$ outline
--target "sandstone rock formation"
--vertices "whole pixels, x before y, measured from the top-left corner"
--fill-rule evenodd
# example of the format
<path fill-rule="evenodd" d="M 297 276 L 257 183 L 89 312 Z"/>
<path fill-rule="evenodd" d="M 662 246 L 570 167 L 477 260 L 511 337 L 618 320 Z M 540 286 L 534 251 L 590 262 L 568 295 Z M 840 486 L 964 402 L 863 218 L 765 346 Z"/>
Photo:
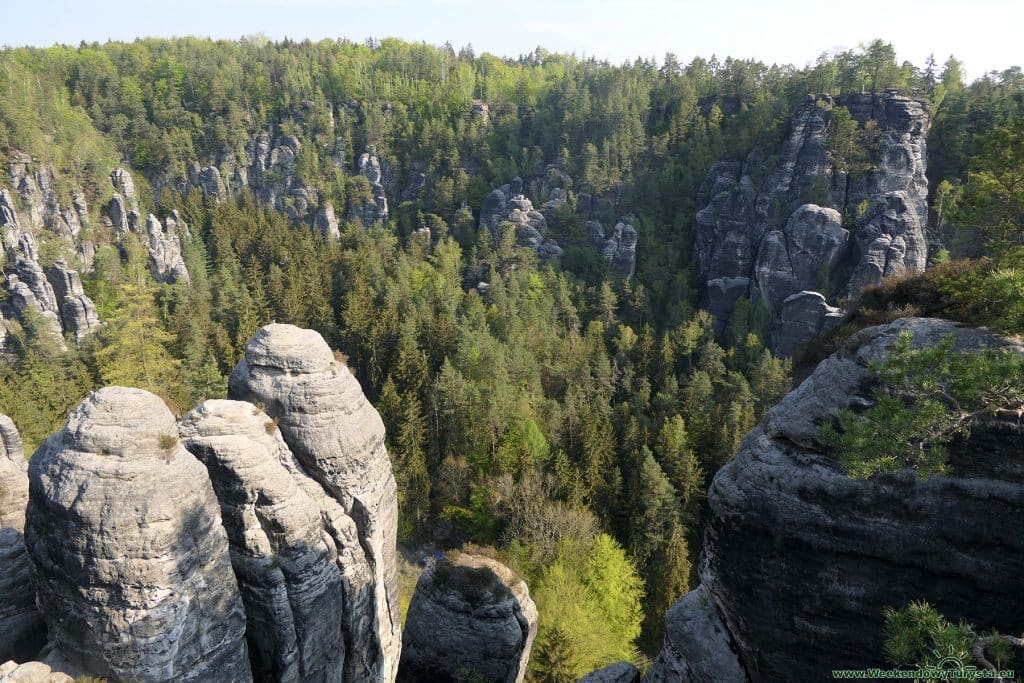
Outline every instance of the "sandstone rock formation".
<path fill-rule="evenodd" d="M 101 324 L 93 304 L 82 288 L 79 273 L 68 268 L 65 261 L 59 260 L 47 271 L 40 265 L 38 246 L 32 230 L 20 223 L 11 192 L 3 189 L 0 193 L 0 231 L 7 262 L 4 268 L 9 301 L 4 307 L 9 315 L 23 319 L 30 311 L 35 314 L 41 332 L 51 337 L 58 347 L 64 348 L 64 335 L 71 336 L 77 343 Z"/>
<path fill-rule="evenodd" d="M 339 503 L 356 526 L 360 548 L 352 548 L 353 564 L 344 568 L 348 584 L 344 606 L 349 657 L 346 661 L 346 681 L 388 681 L 394 678 L 400 650 L 396 556 L 397 516 L 396 486 L 384 441 L 383 423 L 348 369 L 335 357 L 318 333 L 289 325 L 273 324 L 261 328 L 247 345 L 245 358 L 237 366 L 229 379 L 229 397 L 260 405 L 272 419 L 276 419 L 285 442 L 308 475 Z"/>
<path fill-rule="evenodd" d="M 244 637 L 245 616 L 229 557 L 220 510 L 205 468 L 178 442 L 176 420 L 158 396 L 136 389 L 109 387 L 90 394 L 70 415 L 64 429 L 48 438 L 33 457 L 29 469 L 30 492 L 24 533 L 41 611 L 47 623 L 51 661 L 60 661 L 63 668 L 106 677 L 113 681 L 251 681 Z"/>
<path fill-rule="evenodd" d="M 790 133 L 773 163 L 765 160 L 765 150 L 754 150 L 743 162 L 725 161 L 713 164 L 701 189 L 702 210 L 698 211 L 695 249 L 705 289 L 705 303 L 721 327 L 725 325 L 738 298 L 743 296 L 766 308 L 773 324 L 772 348 L 790 355 L 814 336 L 818 312 L 806 308 L 809 317 L 796 320 L 799 335 L 780 324 L 786 299 L 802 291 L 819 291 L 831 306 L 894 274 L 920 272 L 925 268 L 927 252 L 925 229 L 927 222 L 926 138 L 929 120 L 926 103 L 888 91 L 879 95 L 849 95 L 834 102 L 830 96 L 810 97 L 793 112 Z M 880 133 L 867 151 L 873 165 L 865 172 L 851 173 L 829 150 L 828 129 L 834 107 L 846 107 L 862 129 L 870 123 Z"/>
<path fill-rule="evenodd" d="M 35 605 L 35 592 L 30 581 L 29 561 L 24 546 L 23 533 L 28 495 L 27 463 L 24 457 L 20 437 L 12 421 L 6 415 L 0 415 L 0 660 L 15 659 L 22 662 L 35 656 L 45 640 L 45 627 Z"/>
<path fill-rule="evenodd" d="M 69 675 L 55 671 L 47 664 L 36 661 L 31 661 L 20 664 L 14 661 L 7 661 L 0 665 L 0 683 L 74 683 L 74 679 Z"/>
<path fill-rule="evenodd" d="M 622 661 L 612 664 L 586 675 L 577 682 L 579 683 L 640 683 L 641 678 L 639 670 L 631 663 Z"/>
<path fill-rule="evenodd" d="M 353 682 L 369 679 L 361 648 L 366 647 L 366 634 L 352 632 L 346 602 L 358 598 L 358 587 L 373 579 L 362 549 L 356 525 L 339 504 L 303 471 L 271 418 L 251 403 L 210 399 L 186 415 L 180 429 L 184 445 L 207 466 L 221 507 L 248 621 L 247 636 L 256 681 Z"/>
<path fill-rule="evenodd" d="M 362 207 L 357 209 L 357 216 L 365 226 L 369 226 L 376 222 L 386 222 L 390 214 L 388 205 L 388 201 L 383 181 L 384 177 L 382 164 L 378 156 L 370 151 L 368 151 L 359 156 L 358 163 L 359 173 L 366 178 L 370 185 L 372 196 L 372 201 L 368 202 Z"/>
<path fill-rule="evenodd" d="M 910 318 L 860 331 L 767 414 L 761 424 L 747 435 L 737 455 L 716 474 L 708 494 L 710 511 L 700 569 L 702 597 L 689 596 L 670 613 L 665 648 L 652 667 L 652 680 L 675 680 L 688 666 L 690 680 L 791 680 L 795 670 L 806 680 L 824 680 L 834 668 L 864 668 L 883 664 L 883 608 L 925 599 L 954 622 L 963 619 L 983 630 L 1019 631 L 1024 599 L 1016 584 L 1024 572 L 1024 539 L 1018 531 L 1024 521 L 1024 425 L 1012 418 L 986 417 L 972 425 L 970 435 L 949 445 L 951 475 L 919 479 L 912 471 L 857 481 L 848 477 L 820 441 L 819 427 L 846 407 L 861 407 L 871 403 L 868 363 L 884 357 L 903 331 L 912 333 L 914 347 L 932 347 L 948 334 L 956 336 L 955 350 L 966 352 L 1003 346 L 1024 354 L 1021 341 L 1002 339 L 984 330 L 959 328 L 949 321 Z M 707 619 L 699 619 L 695 602 L 707 604 Z"/>
<path fill-rule="evenodd" d="M 517 246 L 535 249 L 543 258 L 559 258 L 563 250 L 554 242 L 546 241 L 547 223 L 543 214 L 534 208 L 532 202 L 520 193 L 512 194 L 514 190 L 511 186 L 504 186 L 488 194 L 480 210 L 480 229 L 486 227 L 492 235 L 498 235 L 502 223 L 510 223 L 514 226 Z M 516 179 L 520 187 L 522 180 Z"/>
<path fill-rule="evenodd" d="M 493 683 L 519 683 L 524 680 L 533 640 L 536 634 L 538 615 L 525 583 L 499 562 L 478 555 L 462 554 L 453 559 L 438 559 L 421 574 L 407 613 L 399 680 L 405 683 L 460 681 L 474 676 Z"/>
<path fill-rule="evenodd" d="M 85 336 L 100 327 L 101 322 L 94 304 L 84 292 L 80 275 L 76 271 L 69 269 L 65 260 L 57 260 L 53 266 L 46 271 L 47 277 L 60 304 L 60 317 L 64 332 L 72 336 L 76 343 L 81 343 Z"/>
<path fill-rule="evenodd" d="M 190 277 L 181 252 L 181 242 L 177 230 L 177 222 L 168 222 L 166 229 L 157 217 L 150 213 L 146 222 L 146 233 L 147 247 L 151 260 L 151 268 L 154 278 L 159 282 L 186 284 L 190 282 Z"/>
<path fill-rule="evenodd" d="M 603 225 L 600 221 L 594 220 L 587 221 L 586 227 L 592 243 L 601 253 L 603 258 L 611 264 L 613 271 L 622 277 L 628 279 L 634 275 L 636 264 L 636 252 L 638 237 L 637 229 L 632 225 L 635 219 L 631 214 L 619 219 L 610 233 L 606 237 Z"/>

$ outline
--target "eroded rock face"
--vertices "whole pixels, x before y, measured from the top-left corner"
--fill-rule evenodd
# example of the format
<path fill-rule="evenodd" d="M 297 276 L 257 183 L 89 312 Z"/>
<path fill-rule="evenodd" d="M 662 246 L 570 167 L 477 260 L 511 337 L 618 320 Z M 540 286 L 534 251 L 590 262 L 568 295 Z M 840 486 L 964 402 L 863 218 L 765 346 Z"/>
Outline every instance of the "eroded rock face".
<path fill-rule="evenodd" d="M 259 405 L 277 422 L 284 440 L 305 471 L 339 504 L 356 525 L 362 558 L 354 558 L 344 608 L 349 631 L 347 670 L 351 681 L 388 681 L 394 678 L 400 651 L 396 555 L 397 519 L 397 492 L 389 458 L 384 445 L 384 427 L 379 415 L 363 394 L 358 382 L 341 362 L 336 360 L 320 334 L 289 325 L 273 324 L 260 329 L 247 346 L 245 359 L 240 362 L 229 379 L 229 397 Z"/>
<path fill-rule="evenodd" d="M 247 636 L 256 681 L 357 682 L 366 671 L 358 635 L 350 632 L 346 601 L 368 599 L 354 594 L 373 577 L 360 545 L 356 525 L 340 505 L 303 471 L 270 417 L 251 403 L 210 399 L 186 415 L 180 429 L 184 445 L 207 466 L 221 507 L 248 621 Z"/>
<path fill-rule="evenodd" d="M 65 261 L 59 259 L 47 272 L 47 277 L 60 304 L 60 317 L 64 332 L 72 337 L 78 344 L 91 332 L 99 328 L 101 321 L 93 303 L 85 293 L 82 284 L 80 275 L 75 271 L 68 268 Z"/>
<path fill-rule="evenodd" d="M 20 664 L 14 661 L 7 661 L 0 665 L 0 683 L 74 683 L 74 679 L 66 674 L 54 671 L 50 666 L 42 662 L 31 661 Z"/>
<path fill-rule="evenodd" d="M 883 608 L 924 599 L 953 621 L 964 619 L 984 631 L 993 628 L 1005 632 L 1017 631 L 1024 600 L 1017 584 L 1024 571 L 1024 537 L 1018 532 L 1024 520 L 1024 427 L 1016 420 L 991 417 L 974 423 L 969 437 L 950 444 L 951 475 L 920 479 L 910 472 L 858 480 L 848 478 L 820 441 L 819 427 L 844 408 L 870 404 L 869 362 L 883 358 L 904 331 L 912 334 L 914 347 L 932 347 L 948 334 L 955 335 L 957 352 L 1004 346 L 1024 354 L 1021 342 L 1002 339 L 984 330 L 959 328 L 949 321 L 911 318 L 860 331 L 767 414 L 761 425 L 748 433 L 737 455 L 716 474 L 708 494 L 710 512 L 699 575 L 709 603 L 716 608 L 738 654 L 737 662 L 752 680 L 791 680 L 795 670 L 808 680 L 825 680 L 834 668 L 866 668 L 883 664 Z M 666 650 L 708 638 L 708 630 L 696 619 L 670 619 Z M 732 661 L 706 667 L 704 680 L 731 680 Z"/>
<path fill-rule="evenodd" d="M 357 210 L 357 216 L 365 226 L 370 226 L 377 222 L 386 222 L 389 216 L 388 201 L 383 181 L 384 177 L 383 168 L 380 160 L 376 154 L 367 151 L 360 155 L 357 163 L 359 172 L 370 184 L 373 200 Z"/>
<path fill-rule="evenodd" d="M 601 223 L 596 220 L 587 221 L 586 225 L 591 242 L 600 250 L 602 257 L 612 265 L 613 271 L 622 277 L 628 279 L 632 277 L 635 271 L 638 234 L 633 224 L 635 217 L 630 215 L 620 218 L 607 236 Z"/>
<path fill-rule="evenodd" d="M 218 504 L 205 468 L 178 442 L 176 420 L 158 396 L 136 389 L 110 387 L 92 393 L 70 414 L 64 429 L 48 438 L 30 461 L 25 537 L 40 609 L 47 624 L 51 658 L 66 668 L 119 681 L 251 681 L 244 637 L 245 618 Z"/>
<path fill-rule="evenodd" d="M 482 556 L 464 554 L 452 559 L 439 559 L 427 568 L 420 577 L 407 614 L 399 679 L 404 683 L 418 683 L 456 681 L 475 675 L 487 681 L 506 683 L 518 683 L 524 680 L 533 640 L 537 630 L 537 611 L 525 584 L 501 563 Z"/>
<path fill-rule="evenodd" d="M 168 222 L 167 230 L 156 216 L 150 214 L 146 222 L 146 232 L 147 246 L 151 259 L 151 268 L 154 278 L 159 282 L 186 284 L 190 282 L 190 277 L 181 252 L 181 242 L 176 230 L 177 222 Z"/>
<path fill-rule="evenodd" d="M 927 222 L 926 138 L 929 120 L 926 103 L 888 91 L 879 95 L 851 95 L 834 102 L 830 96 L 810 97 L 793 111 L 790 133 L 772 164 L 765 161 L 763 150 L 755 150 L 742 162 L 720 162 L 713 165 L 701 189 L 702 210 L 697 213 L 696 254 L 702 277 L 707 284 L 705 302 L 721 329 L 726 324 L 737 297 L 722 298 L 720 283 L 713 294 L 711 284 L 747 277 L 750 286 L 744 295 L 765 306 L 774 325 L 782 320 L 783 305 L 790 296 L 803 291 L 819 291 L 832 306 L 845 297 L 856 297 L 864 289 L 891 275 L 924 271 L 927 254 L 925 229 Z M 850 176 L 828 148 L 828 128 L 834 107 L 845 106 L 862 128 L 870 123 L 881 131 L 869 152 L 872 170 Z M 773 350 L 789 355 L 809 341 L 806 325 L 773 341 Z"/>
<path fill-rule="evenodd" d="M 509 185 L 492 191 L 485 199 L 480 211 L 480 229 L 486 227 L 492 235 L 498 235 L 502 223 L 510 223 L 514 226 L 517 246 L 535 249 L 543 258 L 559 258 L 563 251 L 555 242 L 546 241 L 547 223 L 543 214 L 534 208 L 532 202 L 520 193 L 512 194 L 513 189 Z"/>
<path fill-rule="evenodd" d="M 35 606 L 35 592 L 31 584 L 29 562 L 24 546 L 23 533 L 28 495 L 27 463 L 24 457 L 21 439 L 12 421 L 5 415 L 0 415 L 0 660 L 12 659 L 25 661 L 34 657 L 45 641 L 45 626 Z"/>

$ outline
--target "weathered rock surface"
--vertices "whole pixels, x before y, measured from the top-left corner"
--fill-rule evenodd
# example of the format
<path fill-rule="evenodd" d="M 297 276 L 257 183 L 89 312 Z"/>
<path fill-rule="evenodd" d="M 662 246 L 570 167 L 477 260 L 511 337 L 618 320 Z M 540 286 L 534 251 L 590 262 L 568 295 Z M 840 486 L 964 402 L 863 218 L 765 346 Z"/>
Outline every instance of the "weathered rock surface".
<path fill-rule="evenodd" d="M 702 585 L 686 595 L 670 609 L 666 617 L 666 633 L 663 648 L 653 662 L 646 678 L 646 683 L 702 683 L 706 681 L 744 681 L 748 678 L 740 663 L 736 646 L 712 598 Z"/>
<path fill-rule="evenodd" d="M 332 202 L 325 202 L 317 212 L 314 221 L 314 226 L 321 235 L 326 239 L 332 241 L 338 241 L 340 238 L 340 233 L 339 224 L 335 214 L 335 210 Z"/>
<path fill-rule="evenodd" d="M 381 162 L 377 155 L 368 151 L 360 155 L 358 162 L 359 173 L 369 181 L 372 194 L 372 201 L 368 202 L 362 207 L 356 209 L 358 218 L 366 226 L 370 226 L 377 222 L 386 222 L 389 216 L 388 201 L 384 185 L 384 170 Z"/>
<path fill-rule="evenodd" d="M 421 574 L 407 613 L 399 680 L 406 683 L 458 681 L 474 675 L 491 682 L 518 683 L 524 680 L 533 640 L 536 634 L 538 614 L 525 583 L 500 563 L 482 556 L 464 554 L 452 559 L 438 559 Z"/>
<path fill-rule="evenodd" d="M 181 242 L 177 230 L 177 222 L 169 222 L 166 229 L 156 216 L 150 214 L 146 222 L 146 232 L 147 246 L 151 259 L 151 268 L 154 278 L 159 282 L 186 284 L 190 282 L 190 277 L 181 252 Z"/>
<path fill-rule="evenodd" d="M 849 95 L 834 102 L 830 96 L 810 97 L 793 112 L 790 133 L 777 155 L 777 161 L 769 163 L 764 150 L 754 150 L 743 162 L 725 161 L 713 165 L 700 191 L 703 208 L 698 212 L 695 251 L 706 290 L 705 302 L 721 329 L 725 325 L 739 295 L 765 305 L 773 324 L 778 325 L 786 299 L 801 291 L 818 291 L 832 306 L 891 275 L 924 271 L 927 253 L 925 229 L 927 222 L 926 138 L 929 120 L 926 103 L 888 91 L 879 95 Z M 873 166 L 866 172 L 851 175 L 834 159 L 828 145 L 828 128 L 834 107 L 845 106 L 863 129 L 870 121 L 880 132 L 868 152 Z M 775 351 L 792 354 L 810 339 L 811 325 L 803 325 L 798 332 L 786 332 L 772 344 Z M 723 298 L 721 281 L 738 282 L 736 278 L 748 278 L 748 292 Z M 851 229 L 844 228 L 844 214 Z"/>
<path fill-rule="evenodd" d="M 400 651 L 396 554 L 397 518 L 397 492 L 389 458 L 384 446 L 384 425 L 347 368 L 336 358 L 317 332 L 275 323 L 261 328 L 247 345 L 245 357 L 236 367 L 229 380 L 229 397 L 259 405 L 277 422 L 285 442 L 306 472 L 333 498 L 339 502 L 357 527 L 365 575 L 355 566 L 345 574 L 349 581 L 343 615 L 349 628 L 346 681 L 386 681 L 394 679 Z"/>
<path fill-rule="evenodd" d="M 612 664 L 591 673 L 579 679 L 578 683 L 640 683 L 641 678 L 639 670 L 631 663 L 622 661 Z"/>
<path fill-rule="evenodd" d="M 323 488 L 303 471 L 270 417 L 251 403 L 211 399 L 185 415 L 180 430 L 185 446 L 207 466 L 220 504 L 247 616 L 247 636 L 255 681 L 364 681 L 365 665 L 345 667 L 346 660 L 360 661 L 360 635 L 350 632 L 345 602 L 353 599 L 354 591 L 372 579 L 370 566 L 366 563 L 355 523 Z"/>
<path fill-rule="evenodd" d="M 610 263 L 614 272 L 627 279 L 631 278 L 635 272 L 638 235 L 636 228 L 633 226 L 634 216 L 629 215 L 619 219 L 610 233 L 606 236 L 602 224 L 596 220 L 587 221 L 586 225 L 591 241 L 601 253 L 603 258 Z"/>
<path fill-rule="evenodd" d="M 91 394 L 70 414 L 64 429 L 48 438 L 30 461 L 25 537 L 40 609 L 47 623 L 51 659 L 71 669 L 120 681 L 251 681 L 244 637 L 245 618 L 216 498 L 205 468 L 178 442 L 176 420 L 158 396 L 136 389 L 109 387 Z"/>
<path fill-rule="evenodd" d="M 36 661 L 31 661 L 20 664 L 14 661 L 7 661 L 0 665 L 0 683 L 74 683 L 74 679 L 66 674 L 54 671 L 49 665 Z"/>
<path fill-rule="evenodd" d="M 825 680 L 833 668 L 864 668 L 883 664 L 883 608 L 924 599 L 954 622 L 963 619 L 984 630 L 1019 631 L 1024 599 L 1016 583 L 1024 573 L 1024 539 L 1018 531 L 1024 522 L 1024 428 L 1018 420 L 990 417 L 973 423 L 970 435 L 949 445 L 951 475 L 919 479 L 912 471 L 857 481 L 846 476 L 819 440 L 819 426 L 847 407 L 860 407 L 870 404 L 869 362 L 883 358 L 902 332 L 912 333 L 915 347 L 932 347 L 948 334 L 955 335 L 957 352 L 1004 346 L 1024 354 L 1024 343 L 1000 338 L 984 330 L 959 328 L 949 321 L 913 318 L 859 331 L 778 404 L 745 439 L 737 455 L 716 474 L 708 494 L 710 511 L 700 569 L 701 589 L 719 613 L 749 680 L 792 680 L 794 670 L 805 680 Z M 677 643 L 708 640 L 708 629 L 692 618 L 670 619 L 666 650 L 685 651 Z M 732 663 L 707 665 L 704 680 L 731 680 Z"/>
<path fill-rule="evenodd" d="M 24 546 L 23 533 L 28 495 L 27 463 L 24 457 L 21 439 L 12 421 L 5 415 L 0 415 L 0 660 L 14 659 L 22 662 L 34 657 L 45 641 L 45 626 L 35 606 L 35 592 L 31 584 L 29 562 Z"/>
<path fill-rule="evenodd" d="M 75 271 L 68 268 L 65 261 L 59 259 L 51 268 L 47 269 L 47 278 L 52 286 L 57 299 L 60 303 L 60 318 L 64 332 L 72 337 L 79 344 L 87 335 L 100 327 L 101 321 L 93 303 L 85 293 L 82 284 L 80 275 Z"/>
<path fill-rule="evenodd" d="M 546 241 L 547 223 L 543 214 L 534 208 L 532 202 L 520 193 L 513 195 L 511 185 L 491 191 L 485 199 L 480 211 L 480 229 L 486 227 L 493 236 L 499 234 L 500 226 L 505 223 L 510 223 L 514 226 L 517 246 L 533 249 L 546 258 L 559 258 L 563 250 L 554 242 Z"/>

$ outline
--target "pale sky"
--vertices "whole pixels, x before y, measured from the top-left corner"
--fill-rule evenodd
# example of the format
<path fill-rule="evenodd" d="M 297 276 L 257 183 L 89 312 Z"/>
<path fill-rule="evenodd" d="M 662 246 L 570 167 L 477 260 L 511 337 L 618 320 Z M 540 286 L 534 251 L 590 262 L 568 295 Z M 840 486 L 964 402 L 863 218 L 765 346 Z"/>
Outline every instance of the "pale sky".
<path fill-rule="evenodd" d="M 877 37 L 894 43 L 900 59 L 920 65 L 933 52 L 940 64 L 952 53 L 964 62 L 969 78 L 1023 63 L 1024 0 L 506 0 L 500 3 L 468 0 L 145 0 L 0 0 L 0 46 L 77 44 L 81 41 L 131 40 L 137 37 L 188 35 L 234 38 L 259 33 L 278 39 L 394 37 L 440 45 L 447 41 L 457 48 L 471 42 L 476 51 L 516 57 L 538 47 L 621 63 L 639 56 L 661 59 L 666 52 L 674 52 L 684 64 L 694 56 L 728 56 L 804 66 L 824 51 L 851 48 Z"/>

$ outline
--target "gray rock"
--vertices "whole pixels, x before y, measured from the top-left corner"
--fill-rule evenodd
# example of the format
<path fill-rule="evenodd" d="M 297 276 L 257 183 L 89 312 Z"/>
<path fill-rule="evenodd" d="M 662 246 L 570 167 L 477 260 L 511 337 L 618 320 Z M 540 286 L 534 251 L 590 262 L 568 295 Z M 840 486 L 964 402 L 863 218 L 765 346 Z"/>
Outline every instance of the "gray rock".
<path fill-rule="evenodd" d="M 384 445 L 384 425 L 347 368 L 335 358 L 323 338 L 315 332 L 288 325 L 274 324 L 261 328 L 247 345 L 245 358 L 236 367 L 229 380 L 229 397 L 258 404 L 273 418 L 277 419 L 283 438 L 306 472 L 324 488 L 356 523 L 365 566 L 369 568 L 365 576 L 351 576 L 350 598 L 345 601 L 345 618 L 350 627 L 348 652 L 357 655 L 346 660 L 347 681 L 388 681 L 394 678 L 400 653 L 396 553 L 397 519 L 397 492 L 389 458 Z"/>
<path fill-rule="evenodd" d="M 228 544 L 216 498 L 205 468 L 178 442 L 176 420 L 158 396 L 136 389 L 109 387 L 90 394 L 70 415 L 64 429 L 48 438 L 31 460 L 29 471 L 30 491 L 24 532 L 40 609 L 47 623 L 52 658 L 77 670 L 119 681 L 251 681 L 244 637 L 244 610 L 228 554 Z"/>
<path fill-rule="evenodd" d="M 124 198 L 120 195 L 115 193 L 106 206 L 105 211 L 107 217 L 110 221 L 115 231 L 115 235 L 119 238 L 123 236 L 132 230 L 132 226 L 129 220 L 129 212 L 126 206 Z"/>
<path fill-rule="evenodd" d="M 628 662 L 622 661 L 607 666 L 599 670 L 590 673 L 580 679 L 577 683 L 640 683 L 641 678 L 639 670 L 632 664 Z"/>
<path fill-rule="evenodd" d="M 358 218 L 368 227 L 377 222 L 386 222 L 389 217 L 388 200 L 383 181 L 384 173 L 381 162 L 377 155 L 367 150 L 358 159 L 358 171 L 369 181 L 374 200 L 358 210 Z"/>
<path fill-rule="evenodd" d="M 45 641 L 45 625 L 35 605 L 35 592 L 31 583 L 29 562 L 23 539 L 25 512 L 28 501 L 28 466 L 23 454 L 21 439 L 12 421 L 5 415 L 0 415 L 0 660 L 12 659 L 23 661 L 33 658 Z"/>
<path fill-rule="evenodd" d="M 204 197 L 211 198 L 214 202 L 219 203 L 227 198 L 228 192 L 219 170 L 216 166 L 203 166 L 196 161 L 192 161 L 188 168 L 188 177 L 190 185 L 200 188 Z"/>
<path fill-rule="evenodd" d="M 13 661 L 8 661 L 0 665 L 0 683 L 74 683 L 74 679 L 69 675 L 55 671 L 48 665 L 42 662 L 31 661 L 20 664 Z"/>
<path fill-rule="evenodd" d="M 338 221 L 335 215 L 335 210 L 332 202 L 325 202 L 320 208 L 317 213 L 314 221 L 314 225 L 317 230 L 326 240 L 337 241 L 340 239 L 340 233 Z"/>
<path fill-rule="evenodd" d="M 613 271 L 625 279 L 630 279 L 634 275 L 636 264 L 636 253 L 638 234 L 633 224 L 634 217 L 630 215 L 622 218 L 617 222 L 610 235 L 604 242 L 602 249 L 602 255 L 612 266 Z"/>
<path fill-rule="evenodd" d="M 497 236 L 505 223 L 511 224 L 515 230 L 517 246 L 535 250 L 542 259 L 558 259 L 562 254 L 562 249 L 555 243 L 547 240 L 547 223 L 543 213 L 534 209 L 532 202 L 521 194 L 510 195 L 505 191 L 511 192 L 510 185 L 494 190 L 486 197 L 480 212 L 480 229 L 486 227 L 493 236 Z"/>
<path fill-rule="evenodd" d="M 839 325 L 843 319 L 844 315 L 840 308 L 829 306 L 824 296 L 814 291 L 800 291 L 786 298 L 773 321 L 771 329 L 771 343 L 777 354 L 784 356 L 794 356 L 810 342 L 821 334 Z"/>
<path fill-rule="evenodd" d="M 357 681 L 360 670 L 349 667 L 349 676 L 344 676 L 346 659 L 359 654 L 346 651 L 349 644 L 359 643 L 357 635 L 349 633 L 345 606 L 346 594 L 372 578 L 361 547 L 355 523 L 334 500 L 305 472 L 286 445 L 272 418 L 251 403 L 210 399 L 186 415 L 179 428 L 185 447 L 206 465 L 220 504 L 232 552 L 232 560 L 246 608 L 248 639 L 255 681 Z"/>
<path fill-rule="evenodd" d="M 789 136 L 769 162 L 769 150 L 756 149 L 742 162 L 720 162 L 713 165 L 699 193 L 695 250 L 702 278 L 708 283 L 726 278 L 749 278 L 751 290 L 741 295 L 766 304 L 774 326 L 781 324 L 783 302 L 800 291 L 819 291 L 834 306 L 840 297 L 855 297 L 866 287 L 894 274 L 922 272 L 926 264 L 927 185 L 925 171 L 928 112 L 924 103 L 889 91 L 879 95 L 849 95 L 834 101 L 829 96 L 810 97 L 793 111 Z M 871 150 L 873 169 L 851 177 L 832 159 L 826 134 L 834 106 L 846 106 L 861 127 L 871 120 L 882 130 L 877 148 Z M 711 308 L 711 298 L 717 296 L 715 318 L 727 321 L 731 310 L 722 306 L 724 299 L 706 284 L 705 305 Z M 842 215 L 859 216 L 849 231 L 843 227 Z"/>
<path fill-rule="evenodd" d="M 88 334 L 101 327 L 101 321 L 93 303 L 85 293 L 78 272 L 67 268 L 67 263 L 59 259 L 47 272 L 47 277 L 53 288 L 60 306 L 60 315 L 64 333 L 71 336 L 78 345 Z"/>
<path fill-rule="evenodd" d="M 124 168 L 118 167 L 111 172 L 111 181 L 116 193 L 123 197 L 127 204 L 127 211 L 134 211 L 138 212 L 140 209 L 135 184 L 130 172 Z"/>
<path fill-rule="evenodd" d="M 834 668 L 865 668 L 883 665 L 883 608 L 924 599 L 953 621 L 966 620 L 982 630 L 1017 630 L 1024 601 L 1016 582 L 1024 573 L 1024 540 L 1018 531 L 1024 522 L 1024 465 L 1018 456 L 1024 447 L 1024 428 L 1019 421 L 992 416 L 974 422 L 969 436 L 949 445 L 950 475 L 920 479 L 912 471 L 857 481 L 848 477 L 820 441 L 818 427 L 843 408 L 862 408 L 871 402 L 868 364 L 885 356 L 903 331 L 911 333 L 916 347 L 930 347 L 950 333 L 959 352 L 999 346 L 1024 353 L 1022 341 L 1002 339 L 984 330 L 959 328 L 947 321 L 911 318 L 858 332 L 767 414 L 762 424 L 747 435 L 737 455 L 716 474 L 708 494 L 710 512 L 700 567 L 701 585 L 718 609 L 750 680 L 791 680 L 795 670 L 805 680 L 824 680 Z"/>
<path fill-rule="evenodd" d="M 477 555 L 461 554 L 455 558 L 437 560 L 421 574 L 407 613 L 399 680 L 408 683 L 462 680 L 475 674 L 484 680 L 505 683 L 519 683 L 524 680 L 533 640 L 536 634 L 538 615 L 525 583 L 499 562 Z"/>
<path fill-rule="evenodd" d="M 740 683 L 749 679 L 740 662 L 737 647 L 730 634 L 713 599 L 702 585 L 685 596 L 670 609 L 666 617 L 666 633 L 663 647 L 650 667 L 644 683 L 703 683 L 707 681 L 726 681 Z"/>
<path fill-rule="evenodd" d="M 190 282 L 190 277 L 181 253 L 181 244 L 178 235 L 172 230 L 165 230 L 163 224 L 151 213 L 146 221 L 147 246 L 151 259 L 151 269 L 155 279 L 159 282 L 186 284 Z"/>
<path fill-rule="evenodd" d="M 731 315 L 736 302 L 740 298 L 746 296 L 749 290 L 750 279 L 746 277 L 725 277 L 711 280 L 706 283 L 705 304 L 707 309 L 715 319 L 715 328 L 719 332 L 724 329 Z"/>

